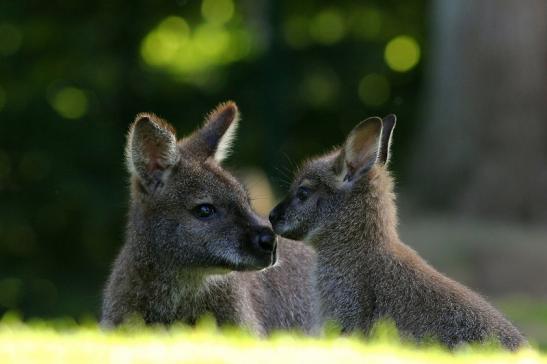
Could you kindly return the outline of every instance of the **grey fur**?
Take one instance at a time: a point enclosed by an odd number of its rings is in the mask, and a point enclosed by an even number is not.
[[[223,138],[224,133],[233,131],[238,112],[234,103],[222,105],[211,114],[203,127],[190,136],[177,142],[173,127],[153,114],[140,114],[130,130],[126,155],[131,175],[131,197],[125,243],[115,262],[104,292],[101,326],[112,327],[137,314],[147,323],[169,324],[178,321],[193,325],[205,313],[212,314],[219,324],[242,326],[261,336],[278,329],[297,329],[310,333],[317,328],[318,308],[313,273],[317,258],[312,249],[298,242],[292,242],[278,238],[277,252],[260,254],[251,245],[255,231],[271,231],[270,224],[252,210],[247,193],[241,183],[219,165],[216,159],[224,158],[230,138]],[[213,219],[202,221],[192,214],[192,208],[202,203],[212,203],[219,210]]]
[[[296,176],[288,196],[271,212],[270,219],[277,233],[295,239],[303,239],[317,250],[318,256],[317,278],[324,320],[332,319],[342,326],[344,332],[359,331],[368,333],[372,325],[381,318],[393,319],[401,334],[420,340],[429,337],[435,337],[450,348],[465,342],[483,342],[491,338],[499,340],[507,349],[515,350],[527,343],[519,331],[494,308],[476,293],[436,271],[398,238],[397,219],[393,181],[385,165],[388,161],[390,138],[395,121],[391,114],[388,119],[370,118],[358,125],[350,134],[344,146],[328,154],[308,161]]]

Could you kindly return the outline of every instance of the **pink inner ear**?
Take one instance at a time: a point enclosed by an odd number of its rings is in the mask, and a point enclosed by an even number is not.
[[[151,159],[147,165],[147,169],[149,172],[153,172],[157,170],[163,170],[164,168],[159,161],[160,160],[155,159]]]
[[[344,177],[344,181],[350,181],[357,172],[358,174],[361,169],[369,167],[376,160],[379,146],[379,139],[381,131],[381,119],[377,118],[369,118],[354,128],[348,137],[345,147],[345,165],[348,173]]]
[[[367,128],[353,137],[351,147],[354,155],[358,157],[359,162],[368,159],[369,156],[377,151],[377,137],[370,128]]]
[[[347,173],[346,174],[343,179],[343,181],[351,181],[355,172],[356,168],[355,167],[352,163],[348,162],[346,162]]]
[[[149,173],[153,173],[155,171],[162,171],[166,169],[166,162],[164,154],[163,156],[162,148],[167,148],[159,142],[155,140],[147,140],[145,147],[148,159],[146,164],[146,168]]]

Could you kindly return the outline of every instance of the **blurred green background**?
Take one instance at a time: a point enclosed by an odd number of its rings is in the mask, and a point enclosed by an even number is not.
[[[533,341],[547,344],[547,105],[547,3],[541,0],[509,1],[435,0],[380,1],[196,0],[160,1],[23,1],[0,1],[0,314],[17,309],[25,318],[71,316],[77,318],[99,316],[102,285],[123,239],[127,198],[127,178],[123,158],[126,129],[137,112],[152,111],[174,123],[181,137],[194,129],[217,103],[230,99],[238,102],[243,118],[234,155],[226,164],[249,183],[263,213],[282,195],[296,163],[342,142],[349,129],[369,115],[398,114],[392,165],[399,194],[402,238],[438,268],[496,301]]]

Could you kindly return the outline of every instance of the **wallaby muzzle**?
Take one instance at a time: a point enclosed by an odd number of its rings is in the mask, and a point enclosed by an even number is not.
[[[277,259],[277,238],[274,232],[268,227],[261,227],[256,229],[250,234],[249,247],[252,254],[260,263],[260,268],[265,268],[274,264]]]
[[[274,207],[274,209],[270,212],[269,217],[269,219],[271,223],[275,230],[275,224],[279,222],[283,214],[283,210],[284,206],[283,201]]]

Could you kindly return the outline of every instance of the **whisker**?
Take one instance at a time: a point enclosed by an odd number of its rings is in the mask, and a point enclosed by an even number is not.
[[[293,170],[297,168],[297,165],[290,157],[286,152],[283,152],[283,155],[288,162],[291,167]]]

